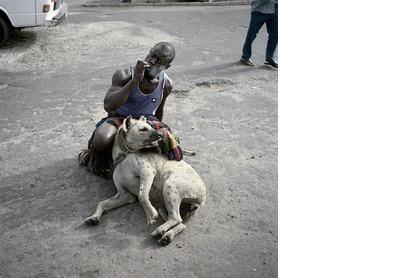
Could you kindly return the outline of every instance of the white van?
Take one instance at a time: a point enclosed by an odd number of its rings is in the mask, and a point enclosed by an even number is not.
[[[65,0],[0,0],[0,47],[6,43],[10,35],[11,29],[20,29],[25,27],[42,26],[54,26],[59,24],[67,17],[68,7],[67,3],[62,2]]]

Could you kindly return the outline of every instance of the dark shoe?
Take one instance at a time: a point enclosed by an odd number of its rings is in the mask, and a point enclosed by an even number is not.
[[[254,66],[254,65],[250,59],[245,59],[241,58],[240,60],[242,64],[249,66]]]
[[[273,67],[278,68],[278,64],[274,61],[273,60],[271,61],[265,61],[264,63],[265,65],[269,65]]]

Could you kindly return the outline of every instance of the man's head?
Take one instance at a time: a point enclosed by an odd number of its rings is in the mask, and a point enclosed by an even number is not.
[[[163,70],[165,70],[169,68],[171,63],[175,57],[175,51],[174,47],[170,44],[166,42],[161,42],[159,43],[158,43],[150,50],[148,55],[146,56],[145,60],[150,66],[151,67],[147,69],[147,71],[151,77],[155,77],[156,76]]]

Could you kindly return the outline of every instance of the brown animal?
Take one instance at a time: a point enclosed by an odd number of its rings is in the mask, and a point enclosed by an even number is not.
[[[114,183],[118,191],[115,196],[98,204],[95,214],[85,219],[85,223],[94,225],[98,223],[103,212],[136,201],[137,197],[145,211],[148,224],[151,225],[155,223],[158,217],[158,211],[166,222],[158,227],[151,233],[151,237],[160,237],[159,245],[168,245],[174,237],[186,228],[182,221],[180,209],[186,209],[184,217],[189,217],[195,214],[204,206],[206,198],[206,189],[202,180],[192,167],[184,161],[169,160],[165,155],[150,151],[144,151],[140,150],[157,146],[157,142],[161,137],[161,132],[154,130],[147,122],[143,115],[138,121],[127,116],[118,130],[113,148],[113,158],[116,164],[113,176]]]

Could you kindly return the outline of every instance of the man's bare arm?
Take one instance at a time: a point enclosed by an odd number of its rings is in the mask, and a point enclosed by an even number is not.
[[[162,121],[164,112],[164,106],[167,98],[170,94],[172,92],[173,84],[171,79],[165,74],[165,83],[163,93],[163,98],[160,105],[157,110],[155,114],[156,118],[161,121]]]
[[[110,88],[106,94],[104,100],[104,109],[109,113],[113,112],[123,105],[129,96],[134,87],[143,79],[144,75],[145,69],[149,67],[147,63],[139,60],[136,66],[133,78],[132,77],[131,68],[122,69],[118,69],[114,74],[112,78],[112,84]]]

